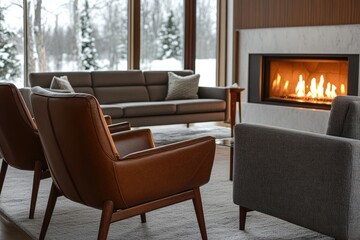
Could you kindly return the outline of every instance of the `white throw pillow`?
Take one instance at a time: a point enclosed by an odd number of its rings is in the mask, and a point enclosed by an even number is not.
[[[200,75],[198,74],[191,75],[187,76],[180,76],[175,74],[169,71],[168,75],[169,79],[168,80],[168,88],[167,95],[165,99],[166,100],[192,99],[198,99],[198,95],[197,94]]]
[[[75,92],[70,83],[68,80],[67,76],[59,76],[61,77],[54,76],[51,83],[50,88],[50,90],[63,90],[70,93],[75,93]]]

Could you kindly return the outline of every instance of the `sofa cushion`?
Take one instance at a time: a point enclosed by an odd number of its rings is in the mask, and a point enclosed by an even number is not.
[[[176,114],[198,113],[203,113],[214,112],[225,111],[226,109],[226,103],[224,100],[214,99],[188,99],[186,100],[176,100],[168,101],[166,102],[176,104]]]
[[[102,110],[104,115],[109,115],[113,118],[119,118],[123,117],[123,110],[120,103],[118,104],[101,104],[100,106]]]
[[[92,82],[93,80],[93,86],[94,88],[99,87],[104,87],[125,86],[143,86],[145,85],[145,81],[141,70],[127,70],[125,71],[95,71],[91,72]]]
[[[131,70],[129,71],[95,71],[91,74],[93,83],[94,93],[100,104],[107,104],[129,102],[144,102],[149,101],[149,97],[142,72],[138,70]]]
[[[45,88],[50,88],[53,76],[67,76],[68,79],[71,85],[75,92],[86,93],[93,95],[94,95],[94,93],[92,87],[91,72],[87,72],[83,71],[85,72],[46,72],[34,73],[30,73],[29,76],[30,85],[31,87],[38,86]]]
[[[129,86],[127,87],[102,87],[94,88],[94,94],[95,96],[98,100],[100,104],[111,104],[115,103],[136,102],[144,102],[149,101],[147,92],[146,87],[142,86]]]
[[[200,75],[198,74],[183,77],[175,74],[169,71],[168,76],[169,76],[168,87],[167,95],[165,99],[166,100],[187,99],[198,99],[198,94],[197,96],[199,81]]]
[[[120,104],[120,105],[124,112],[124,117],[134,117],[153,116],[166,115],[171,114],[175,114],[176,110],[176,106],[174,103],[160,102],[134,102],[132,103],[124,103]]]
[[[143,73],[148,91],[149,95],[150,101],[161,101],[165,100],[166,94],[167,96],[168,80],[168,73],[169,71],[144,71]],[[180,71],[171,71],[177,75],[182,76],[187,76],[193,74],[193,70],[182,70]]]

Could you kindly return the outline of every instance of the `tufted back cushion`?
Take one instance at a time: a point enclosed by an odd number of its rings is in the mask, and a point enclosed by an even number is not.
[[[330,135],[343,137],[355,139],[360,139],[360,97],[356,96],[338,96],[333,100],[328,124],[327,134]]]
[[[164,101],[167,94],[168,82],[168,72],[172,72],[180,76],[187,76],[193,74],[193,70],[183,70],[181,71],[145,71],[143,72],[147,87],[149,93],[150,101]]]
[[[145,85],[145,81],[141,70],[128,70],[126,71],[95,71],[91,73],[93,84],[94,93],[100,104],[106,104],[126,102],[142,102],[149,101],[149,96]]]

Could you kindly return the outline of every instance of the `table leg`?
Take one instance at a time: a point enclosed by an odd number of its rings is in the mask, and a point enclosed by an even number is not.
[[[230,118],[231,132],[231,137],[235,136],[234,135],[234,129],[236,118],[235,113],[236,115],[236,108],[237,98],[236,94],[231,94],[231,99],[230,110],[230,114],[231,120]]]
[[[233,146],[231,146],[230,149],[230,176],[229,174],[230,178],[229,178],[231,182],[233,179],[233,154],[234,156]]]

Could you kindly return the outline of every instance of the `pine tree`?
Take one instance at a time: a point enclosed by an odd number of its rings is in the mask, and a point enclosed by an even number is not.
[[[95,46],[95,40],[93,36],[93,30],[91,26],[90,18],[89,13],[89,9],[88,0],[85,0],[85,3],[83,11],[82,10],[80,18],[81,26],[81,59],[82,65],[85,70],[94,70],[98,69],[98,65],[96,61],[97,56],[97,52]]]
[[[165,23],[163,23],[159,36],[160,43],[159,56],[160,59],[167,59],[171,58],[180,59],[180,58],[182,54],[181,39],[179,33],[179,29],[178,24],[175,20],[173,11],[170,11],[170,13]]]
[[[16,58],[17,52],[16,45],[13,43],[11,43],[11,38],[16,34],[6,29],[5,25],[5,21],[2,8],[0,8],[0,80],[15,81],[17,77],[19,77],[21,73],[20,65],[20,61]]]

